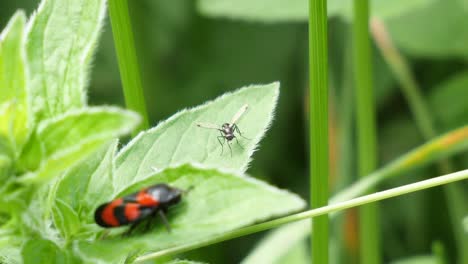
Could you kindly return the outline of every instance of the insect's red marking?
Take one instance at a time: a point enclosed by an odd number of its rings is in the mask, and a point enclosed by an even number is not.
[[[137,219],[140,215],[139,204],[133,203],[129,203],[125,205],[125,209],[124,213],[126,218],[129,222],[131,222]]]
[[[108,204],[102,212],[102,220],[111,226],[119,226],[120,224],[118,220],[115,216],[114,211],[115,208],[123,203],[123,199],[122,198],[118,198],[120,199],[117,199]]]
[[[145,206],[158,206],[160,202],[153,197],[147,192],[147,189],[142,189],[137,195],[136,199],[138,204]]]

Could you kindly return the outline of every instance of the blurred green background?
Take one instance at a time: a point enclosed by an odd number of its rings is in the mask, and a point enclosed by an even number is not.
[[[146,101],[152,126],[183,108],[195,106],[233,89],[254,83],[281,82],[281,95],[274,123],[255,155],[249,173],[308,198],[307,90],[307,24],[294,17],[295,22],[255,22],[206,16],[197,7],[197,2],[190,0],[133,0],[130,4],[138,54],[142,70]],[[427,102],[438,131],[447,131],[468,123],[468,0],[433,0],[393,1],[394,5],[376,0],[376,4],[397,47],[408,61]],[[458,257],[453,226],[458,223],[450,218],[447,203],[456,203],[468,216],[468,183],[456,184],[460,197],[448,201],[441,187],[380,203],[384,261],[388,262],[416,255],[427,255],[442,248],[450,264]],[[339,9],[329,19],[330,109],[331,185],[335,192],[357,179],[355,163],[354,107],[352,103],[352,64],[349,59],[352,46],[347,8]],[[378,49],[374,48],[374,81],[378,115],[379,162],[384,164],[424,142],[397,82]],[[106,21],[92,69],[89,91],[90,104],[103,104],[124,105],[118,69],[109,20]],[[251,251],[253,247],[264,234],[260,234],[227,242],[189,253],[187,258],[215,263],[237,263]],[[349,213],[334,225],[334,244],[338,250],[333,258],[339,263],[356,263],[357,246],[355,214]],[[40,1],[24,0],[1,0],[0,5],[0,25],[2,29],[17,8],[25,9],[29,16]],[[436,166],[415,171],[386,182],[381,188],[387,188],[439,175]],[[468,168],[468,154],[454,158],[455,170]],[[336,1],[330,1],[332,8],[340,4]]]

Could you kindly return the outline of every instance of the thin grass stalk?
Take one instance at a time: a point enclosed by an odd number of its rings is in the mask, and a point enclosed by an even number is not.
[[[377,165],[377,155],[375,110],[373,90],[371,50],[370,46],[369,29],[369,4],[367,0],[354,0],[354,52],[355,84],[357,96],[357,106],[358,162],[359,166],[358,171],[360,177],[363,177],[376,169]],[[359,208],[359,214],[360,262],[366,264],[376,264],[381,262],[380,247],[380,233],[378,215],[378,204],[373,204]]]
[[[362,205],[372,203],[386,199],[442,185],[448,184],[454,182],[468,179],[468,170],[457,172],[414,183],[359,197],[341,202],[336,203],[291,215],[273,220],[250,226],[231,231],[211,239],[193,244],[180,246],[171,248],[148,254],[137,258],[135,262],[141,262],[165,256],[172,255],[184,252],[228,240],[274,228],[285,224],[310,218],[316,218],[323,215],[334,214],[340,211]],[[313,231],[318,233],[318,230]]]
[[[429,141],[437,135],[437,129],[435,128],[434,121],[425,100],[420,87],[414,76],[408,63],[395,46],[383,22],[377,18],[373,18],[371,25],[372,33],[377,45],[381,52],[385,60],[390,67],[399,82],[403,93],[408,103],[418,128],[423,136],[425,140]],[[444,186],[444,194],[448,202],[447,205],[452,223],[454,233],[457,244],[457,248],[460,255],[458,263],[468,263],[468,251],[464,249],[468,248],[468,236],[463,234],[463,228],[460,223],[466,213],[466,208],[463,196],[463,191],[456,185]],[[449,159],[438,161],[438,168],[440,173],[448,173],[453,170],[453,166]]]
[[[309,107],[310,111],[309,118],[309,129],[310,155],[310,192],[311,208],[318,208],[328,203],[329,187],[328,181],[329,173],[328,138],[328,70],[327,47],[327,0],[309,0],[309,73],[310,83],[309,88],[310,92]],[[323,263],[325,264],[329,262],[329,222],[327,214],[317,218],[312,223],[312,228],[317,231],[311,236],[311,249],[312,263]]]
[[[140,114],[142,118],[142,122],[134,133],[134,135],[141,130],[149,128],[149,123],[143,89],[141,79],[139,66],[130,17],[128,7],[128,0],[109,0],[109,11],[112,29],[119,67],[124,94],[126,104],[127,108],[135,111]]]

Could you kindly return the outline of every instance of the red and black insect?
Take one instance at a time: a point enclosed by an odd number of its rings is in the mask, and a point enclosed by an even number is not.
[[[107,228],[118,227],[125,225],[132,225],[126,234],[130,234],[135,227],[144,220],[154,217],[158,214],[160,215],[168,231],[170,231],[170,227],[165,215],[170,207],[180,202],[182,195],[184,191],[170,186],[166,184],[157,184],[143,189],[138,192],[122,197],[101,205],[95,210],[95,221],[99,226]],[[151,221],[147,221],[147,227],[148,228]]]

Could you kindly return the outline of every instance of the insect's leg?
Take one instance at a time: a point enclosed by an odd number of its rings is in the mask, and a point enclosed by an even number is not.
[[[230,150],[231,157],[232,159],[232,149],[228,140],[227,144]]]
[[[127,231],[122,234],[122,237],[126,237],[131,235],[131,234],[135,229],[141,222],[142,221],[137,221],[133,223]]]
[[[138,226],[145,221],[146,221],[146,223],[144,229],[145,232],[150,229],[151,225],[152,219],[151,215],[155,215],[155,208],[145,207],[147,208],[140,208],[140,214],[139,219],[132,223],[129,229],[124,233],[123,232],[123,236],[129,236],[137,227]]]
[[[224,136],[222,135],[217,137],[218,141],[220,144],[222,148],[221,154],[220,155],[224,154],[223,153],[224,143],[223,143],[225,140]],[[222,142],[220,138],[224,139],[223,140]]]
[[[243,149],[245,148],[239,143],[239,142],[237,138],[238,137],[234,137],[238,145]]]
[[[110,230],[105,230],[99,237],[98,239],[100,240],[104,240],[109,234]]]
[[[242,135],[242,134],[239,128],[235,123],[233,126],[233,127],[235,130],[236,131],[237,131],[240,136],[246,139],[250,140],[250,138],[248,138]]]
[[[169,233],[171,232],[171,228],[167,219],[163,210],[158,210],[158,214],[159,214],[166,228]]]

